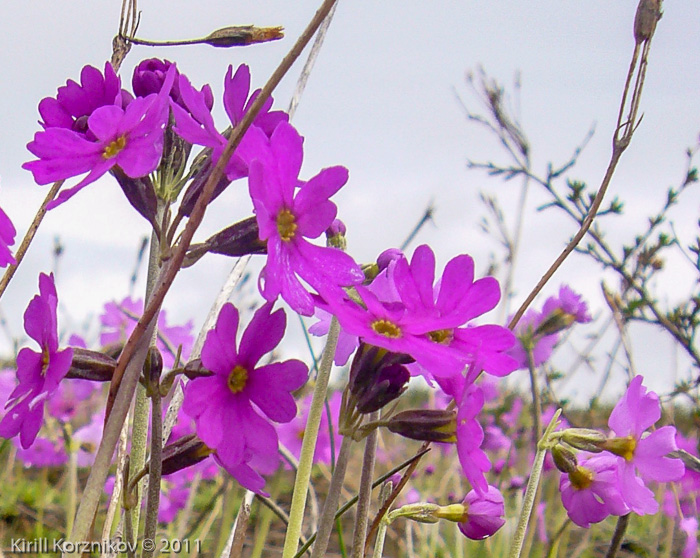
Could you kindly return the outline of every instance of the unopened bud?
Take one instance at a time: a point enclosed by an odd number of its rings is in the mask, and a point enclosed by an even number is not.
[[[334,247],[346,252],[347,245],[345,236],[346,234],[346,225],[339,219],[335,219],[326,231],[327,243],[328,247]]]
[[[457,410],[439,410],[423,409],[404,411],[395,415],[383,424],[391,431],[407,438],[422,441],[449,443],[456,443],[456,420]]]
[[[656,25],[662,15],[660,8],[661,0],[640,0],[636,13],[634,23],[634,33],[635,41],[638,43],[651,39],[655,31]]]
[[[111,381],[117,362],[114,358],[99,352],[88,350],[74,346],[71,366],[65,378],[73,378],[104,382]]]
[[[607,437],[599,431],[590,429],[580,428],[569,428],[561,432],[561,440],[574,448],[584,451],[599,453],[602,451],[601,446],[607,441]]]
[[[162,471],[162,475],[168,475],[201,462],[215,451],[204,444],[194,433],[183,437],[163,448]]]
[[[213,32],[205,38],[202,42],[215,47],[222,47],[241,46],[256,43],[267,42],[280,39],[284,37],[283,28],[279,26],[275,27],[257,27],[250,25],[245,26],[232,26],[219,29]]]
[[[557,444],[551,450],[554,463],[558,470],[564,473],[571,473],[575,471],[579,465],[575,454],[561,445]]]

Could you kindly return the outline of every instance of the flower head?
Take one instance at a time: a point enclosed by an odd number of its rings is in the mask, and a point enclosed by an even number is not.
[[[302,139],[291,125],[281,122],[270,137],[270,157],[266,160],[255,159],[250,165],[249,189],[259,227],[260,239],[267,241],[268,259],[260,277],[260,291],[267,301],[275,300],[279,294],[298,313],[312,316],[315,304],[300,279],[312,286],[325,299],[341,299],[344,295],[341,287],[357,284],[364,279],[364,274],[350,256],[336,248],[315,246],[306,239],[316,238],[325,232],[336,217],[337,207],[329,200],[348,180],[348,171],[342,167],[326,168],[297,189],[300,183],[298,178],[303,156]]]
[[[124,109],[115,104],[104,105],[92,111],[87,120],[87,126],[94,139],[64,127],[53,127],[37,133],[27,147],[39,159],[24,164],[23,168],[31,171],[37,184],[46,184],[88,173],[77,185],[62,191],[47,207],[51,209],[63,203],[84,187],[98,179],[114,167],[119,167],[128,177],[135,178],[147,175],[157,168],[162,154],[164,129],[168,119],[168,95],[173,83],[176,70],[174,66],[169,70],[168,77],[159,93],[135,99]]]
[[[618,463],[614,457],[604,454],[598,454],[580,462],[571,473],[561,475],[560,487],[562,502],[571,520],[581,527],[588,528],[591,523],[598,523],[610,515],[623,515],[629,512],[620,492],[618,478]]]
[[[19,383],[11,394],[6,406],[8,410],[0,423],[0,436],[10,438],[19,434],[22,447],[27,448],[33,443],[43,422],[44,402],[56,389],[70,368],[73,354],[71,349],[59,350],[56,313],[58,301],[53,276],[41,273],[39,279],[39,287],[40,293],[31,300],[24,314],[24,325],[26,333],[39,344],[41,353],[26,347],[21,350],[17,357],[17,378]]]
[[[237,350],[238,311],[231,303],[221,309],[215,328],[208,333],[202,351],[202,364],[214,373],[211,377],[198,378],[190,382],[186,388],[183,410],[196,421],[197,434],[206,445],[216,451],[216,456],[228,471],[245,487],[260,493],[265,483],[260,475],[272,472],[278,463],[277,449],[278,441],[275,429],[259,412],[274,422],[289,422],[296,416],[296,405],[291,393],[306,382],[308,370],[302,362],[294,360],[258,366],[260,359],[275,348],[284,334],[286,319],[283,310],[272,312],[273,303],[267,303],[257,311],[244,333]]]
[[[640,515],[657,513],[659,507],[651,490],[645,486],[644,481],[668,482],[678,480],[683,476],[685,469],[680,459],[666,457],[669,453],[677,449],[675,438],[676,429],[672,426],[665,426],[647,434],[646,431],[660,419],[661,413],[658,395],[649,391],[642,385],[643,377],[637,375],[631,382],[625,394],[612,411],[608,423],[617,437],[604,447],[618,456],[620,488],[622,495],[630,509]]]
[[[461,532],[470,539],[481,540],[493,535],[505,524],[505,508],[503,496],[495,487],[489,485],[486,491],[482,493],[472,490],[466,496],[463,503],[466,509],[464,518],[458,525]]]

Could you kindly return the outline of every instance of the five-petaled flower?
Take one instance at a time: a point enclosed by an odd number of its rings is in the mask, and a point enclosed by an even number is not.
[[[55,391],[70,368],[73,354],[71,349],[59,350],[56,313],[58,301],[53,276],[41,273],[39,279],[39,287],[40,293],[31,300],[24,314],[24,324],[26,333],[40,345],[41,353],[24,347],[17,356],[17,378],[19,383],[11,394],[6,406],[7,412],[0,423],[0,436],[10,438],[19,434],[22,447],[27,448],[32,445],[43,423],[44,402]]]
[[[608,423],[618,438],[610,439],[604,448],[618,456],[620,490],[626,503],[632,511],[640,515],[657,513],[659,506],[652,491],[645,486],[645,481],[665,482],[678,480],[683,476],[685,468],[681,460],[666,456],[677,448],[675,440],[676,429],[672,426],[665,426],[649,433],[645,432],[661,418],[661,410],[658,396],[642,385],[643,376],[636,376],[630,383],[625,394],[612,411]]]
[[[154,171],[159,165],[162,153],[164,130],[169,114],[169,92],[175,78],[176,67],[172,65],[160,93],[134,99],[125,109],[115,104],[108,104],[95,109],[87,118],[87,128],[94,139],[65,127],[51,127],[36,133],[34,139],[26,147],[39,159],[24,164],[23,168],[31,171],[37,184],[46,184],[88,173],[79,183],[63,191],[47,207],[51,209],[63,203],[87,185],[94,182],[117,165],[130,178],[142,177]]]
[[[260,359],[275,348],[283,337],[287,320],[282,309],[272,312],[273,303],[267,303],[256,312],[243,335],[238,350],[236,340],[239,318],[237,309],[229,302],[221,310],[215,328],[208,333],[201,354],[202,364],[215,374],[209,377],[197,378],[187,385],[183,407],[184,411],[195,420],[197,434],[206,445],[216,451],[216,456],[222,464],[244,487],[260,493],[265,485],[261,474],[271,473],[278,464],[278,439],[274,428],[260,413],[275,422],[290,422],[296,415],[296,404],[291,392],[299,388],[306,382],[308,371],[303,361],[293,360],[257,366]]]
[[[260,293],[269,301],[275,300],[279,294],[298,313],[309,316],[315,311],[313,299],[301,282],[300,277],[318,292],[325,300],[340,299],[344,296],[343,287],[357,284],[365,278],[361,269],[347,254],[336,248],[316,246],[305,239],[316,238],[325,232],[336,218],[337,206],[329,200],[348,180],[348,170],[339,166],[326,168],[305,183],[300,183],[298,176],[303,159],[302,139],[291,125],[283,121],[275,129],[269,141],[269,156],[254,160],[250,165],[249,187],[261,239],[267,242],[268,259],[260,277]]]

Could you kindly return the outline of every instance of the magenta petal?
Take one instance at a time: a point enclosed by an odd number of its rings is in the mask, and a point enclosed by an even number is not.
[[[301,167],[303,156],[302,139],[294,127],[284,121],[278,125],[270,139],[273,155],[282,190],[282,196],[287,206],[291,206],[294,195],[294,189],[296,185]]]
[[[231,122],[235,126],[242,119],[244,106],[250,90],[250,82],[251,80],[249,67],[243,63],[237,69],[235,74],[232,78],[232,66],[229,65],[224,82],[224,94],[223,101],[226,112]]]
[[[251,399],[271,420],[282,423],[291,421],[296,415],[297,410],[295,400],[289,392],[298,388],[306,382],[308,372],[306,366],[300,361],[287,361],[282,363],[275,363],[256,369],[249,381],[250,390],[249,394]]]
[[[286,316],[282,308],[271,314],[274,303],[267,303],[257,310],[242,337],[239,349],[239,358],[250,368],[254,367],[262,356],[272,351],[279,343],[283,337],[286,326]]]

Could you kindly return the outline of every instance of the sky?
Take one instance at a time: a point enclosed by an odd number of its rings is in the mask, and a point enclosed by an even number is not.
[[[441,266],[457,254],[470,253],[483,274],[492,257],[503,258],[496,241],[478,228],[485,211],[478,193],[496,194],[510,223],[514,221],[520,187],[518,181],[504,182],[467,168],[466,160],[508,162],[495,140],[466,118],[458,98],[474,113],[483,110],[464,76],[482,67],[510,92],[508,100],[532,146],[533,169],[541,175],[549,162],[565,163],[593,126],[595,133],[568,177],[598,186],[606,168],[622,90],[634,43],[631,29],[637,3],[631,0],[549,1],[526,3],[513,0],[420,2],[413,0],[341,1],[293,122],[305,139],[304,178],[327,166],[344,165],[350,170],[350,182],[334,199],[347,226],[349,251],[359,261],[372,261],[383,249],[399,245],[431,202],[436,215],[412,245],[431,244]],[[3,71],[0,115],[0,206],[12,217],[21,239],[48,188],[36,185],[21,165],[32,158],[25,146],[39,128],[37,104],[89,64],[102,68],[111,55],[111,41],[117,30],[121,2],[114,0],[32,0],[4,4],[0,28],[0,67]],[[105,301],[126,297],[139,243],[148,232],[147,224],[133,212],[114,181],[105,178],[48,215],[24,263],[1,303],[7,327],[2,345],[22,334],[21,312],[37,289],[37,272],[55,270],[64,326],[79,329],[94,321]],[[667,187],[680,183],[685,173],[686,149],[697,145],[700,128],[700,35],[697,31],[700,9],[693,0],[667,1],[653,41],[642,105],[643,121],[619,166],[609,194],[625,200],[625,216],[604,221],[613,243],[629,242],[664,201]],[[170,59],[197,85],[210,82],[219,100],[227,65],[249,64],[255,87],[261,87],[321,3],[307,1],[141,0],[139,37],[160,40],[199,37],[226,25],[284,26],[286,38],[272,43],[228,50],[201,46],[162,48],[134,47],[121,67],[122,82],[128,84],[134,67],[142,59],[155,56]],[[576,230],[573,224],[555,211],[535,212],[549,198],[533,185],[527,199],[520,262],[516,272],[515,301],[519,304]],[[172,323],[193,320],[199,327],[233,261],[213,256],[180,274],[164,304]],[[689,369],[663,333],[648,327],[634,327],[632,334],[639,372],[649,376],[653,388],[662,389],[677,372],[682,378]],[[564,281],[586,297],[595,315],[606,312],[599,281],[617,281],[577,255],[565,264],[543,294],[552,295]],[[251,213],[244,182],[239,182],[209,208],[199,239]],[[698,277],[680,257],[668,262],[669,271],[659,283],[660,298],[672,301],[688,292]],[[690,242],[697,232],[698,193],[692,190],[671,216],[681,237]],[[275,91],[276,107],[286,109],[304,61],[298,62]],[[57,238],[64,249],[57,267],[51,254]],[[226,121],[218,99],[214,115],[223,128]],[[586,388],[577,383],[570,393],[581,396]],[[517,96],[512,93],[516,74],[521,84]],[[144,292],[141,278],[136,293]]]

